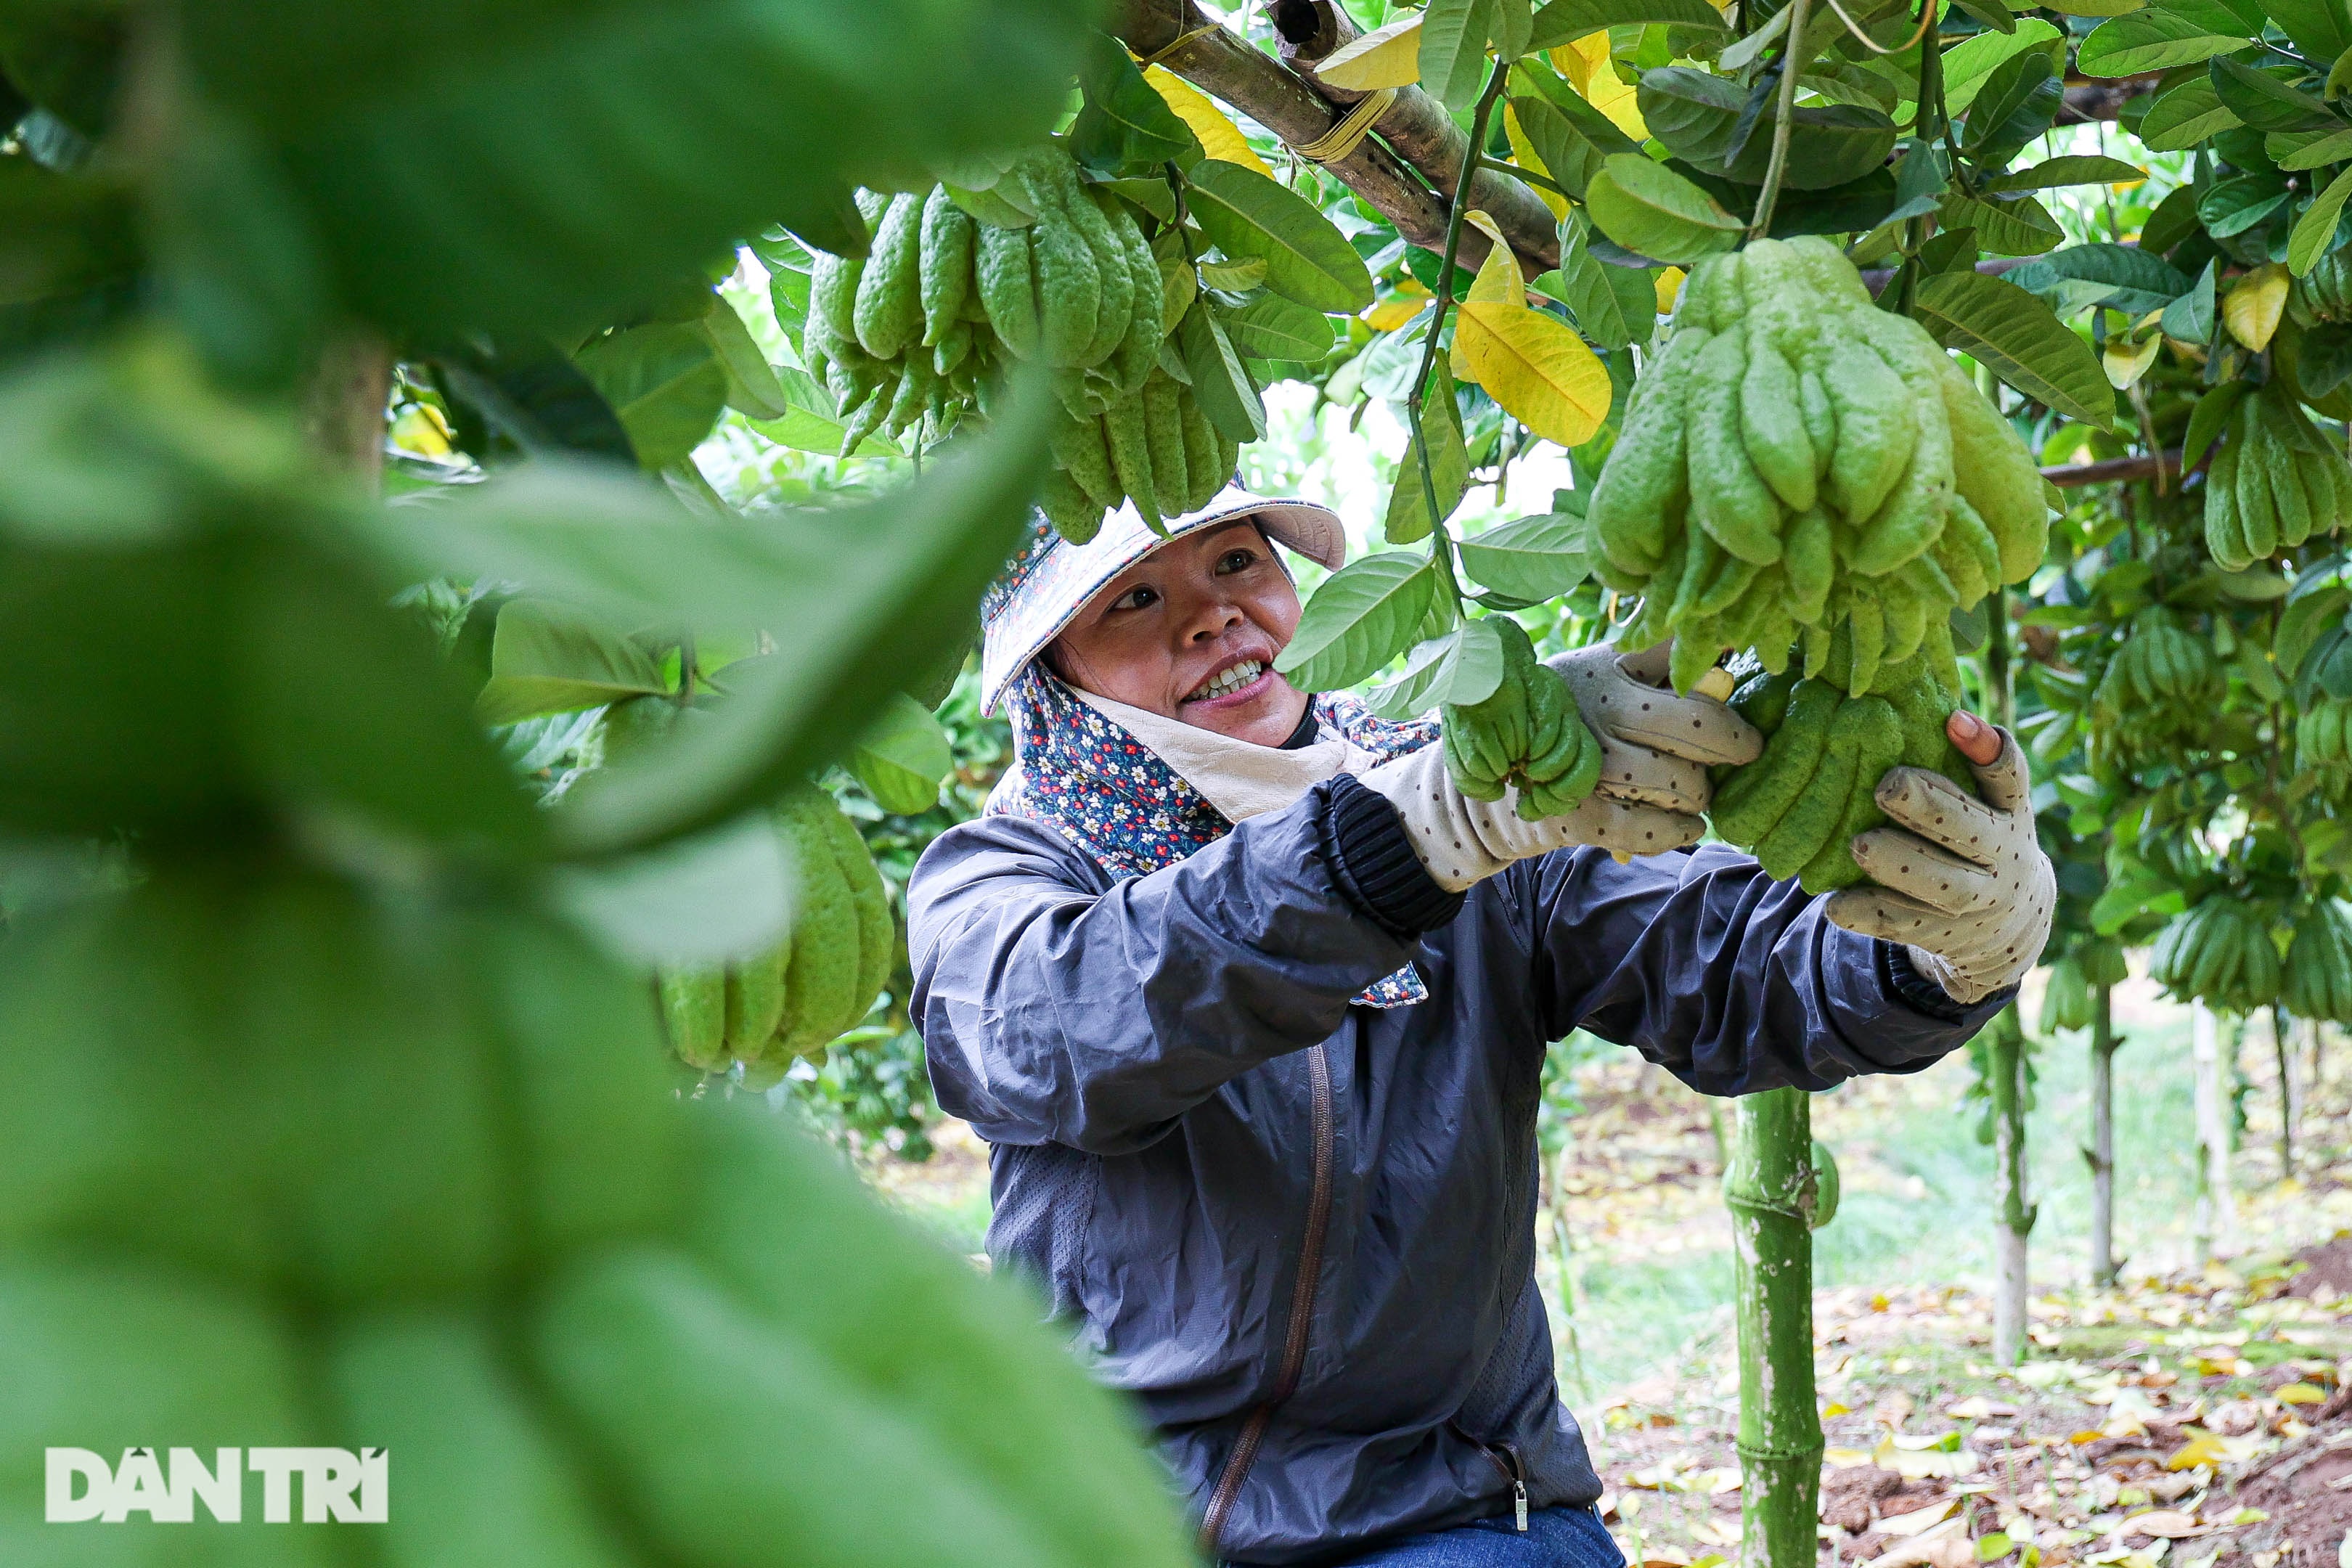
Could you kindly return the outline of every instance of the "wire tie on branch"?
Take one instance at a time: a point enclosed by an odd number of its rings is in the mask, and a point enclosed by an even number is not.
[[[1190,43],[1202,37],[1225,31],[1221,25],[1210,23],[1180,34],[1167,45],[1147,56],[1138,57],[1139,68],[1148,68],[1151,66],[1164,62]]]
[[[1341,160],[1356,151],[1374,124],[1396,101],[1398,89],[1385,87],[1360,100],[1325,134],[1294,149],[1297,154],[1312,162],[1326,164]]]
[[[1858,26],[1837,0],[1825,0],[1829,6],[1854,39],[1871,51],[1883,57],[1902,53],[1919,44],[1934,19],[1938,7],[1931,2],[1924,5],[1919,23],[1910,38],[1901,45],[1892,47],[1882,47],[1875,42]]]

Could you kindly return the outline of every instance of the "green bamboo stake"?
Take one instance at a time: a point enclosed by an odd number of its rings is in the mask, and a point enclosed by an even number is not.
[[[2114,1242],[2114,1172],[2113,1058],[2118,1044],[2113,1029],[2112,988],[2103,984],[2095,988],[2090,1047],[2092,1144],[2085,1153],[2092,1173],[2091,1254],[2093,1285],[2110,1289],[2116,1282],[2118,1268]]]
[[[1744,1097],[1736,1101],[1731,1151],[1725,1179],[1725,1197],[1734,1223],[1740,1405],[1738,1447],[1742,1467],[1743,1563],[1749,1568],[1812,1568],[1817,1560],[1818,1487],[1824,1441],[1815,1398],[1811,1309],[1812,1278],[1811,1232],[1817,1196],[1808,1096],[1797,1089],[1780,1089]]]
[[[2037,1214],[2028,1196],[2026,1060],[2029,1046],[2019,1007],[2012,1002],[1986,1030],[1994,1134],[1995,1281],[1992,1346],[1996,1364],[2012,1368],[2022,1359],[2026,1337],[2029,1286],[2029,1238]],[[2014,731],[2015,710],[2007,592],[1997,589],[1988,599],[1988,637],[1984,652],[1985,686],[1994,721]]]

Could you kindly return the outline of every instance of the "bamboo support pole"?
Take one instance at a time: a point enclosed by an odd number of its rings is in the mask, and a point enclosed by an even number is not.
[[[2094,994],[2095,1010],[2090,1044],[2092,1144],[2084,1152],[2093,1174],[2090,1247],[2092,1283],[2098,1288],[2113,1288],[2119,1273],[2114,1243],[2114,1173],[2115,1168],[2113,1058],[2118,1043],[2113,1031],[2112,986],[2097,986]]]
[[[1781,1088],[1736,1100],[1731,1154],[1725,1179],[1725,1195],[1734,1224],[1740,1405],[1738,1446],[1742,1466],[1743,1563],[1748,1568],[1813,1568],[1817,1556],[1816,1521],[1823,1437],[1815,1400],[1811,1311],[1812,1273],[1811,1228],[1817,1189],[1812,1159],[1809,1099],[1802,1090]]]

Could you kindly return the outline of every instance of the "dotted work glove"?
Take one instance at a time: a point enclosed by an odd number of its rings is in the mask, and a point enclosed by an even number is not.
[[[1704,813],[1712,802],[1709,766],[1748,763],[1761,755],[1765,740],[1758,731],[1721,701],[1700,696],[1678,697],[1666,683],[1673,644],[1668,642],[1633,655],[1622,655],[1611,645],[1597,645],[1545,660],[1567,683],[1587,724],[1602,743],[1601,771],[1593,793],[1599,797],[1693,816]]]
[[[2004,729],[2001,752],[1991,764],[1973,765],[1984,800],[1971,800],[1952,782],[1929,771],[1902,766],[1888,771],[1874,792],[1878,806],[1897,825],[1856,836],[1853,858],[1878,887],[1848,888],[1831,896],[1824,912],[1831,921],[1856,933],[1906,944],[1916,966],[1956,1001],[1968,1005],[2019,981],[2036,963],[2049,936],[2055,900],[2054,872],[2036,837],[2029,770],[2015,740]]]
[[[1569,813],[1529,822],[1518,816],[1517,789],[1507,789],[1496,802],[1480,801],[1463,795],[1448,773],[1442,747],[1433,743],[1359,774],[1360,782],[1388,798],[1398,811],[1418,858],[1434,880],[1450,891],[1462,891],[1518,860],[1571,846],[1592,846],[1628,858],[1686,847],[1701,838],[1706,826],[1695,809],[1675,809],[1604,798],[1596,793]]]

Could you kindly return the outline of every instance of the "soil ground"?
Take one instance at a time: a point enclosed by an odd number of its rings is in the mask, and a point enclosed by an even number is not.
[[[2086,1052],[2080,1036],[2042,1042],[2031,1133],[2036,1219],[2029,1359],[2011,1372],[1990,1364],[1990,1164],[1964,1053],[1916,1075],[1862,1079],[1815,1098],[1815,1131],[1836,1153],[1845,1191],[1837,1218],[1816,1236],[1816,1373],[1826,1437],[1821,1528],[1823,1568],[2081,1563],[2135,1568],[2352,1568],[2352,1048],[2331,1036],[2315,1078],[2305,1043],[2291,1037],[2298,1138],[2293,1175],[2281,1172],[2277,1061],[2263,1018],[2243,1025],[2239,1053],[2242,1124],[2233,1171],[2238,1225],[2209,1259],[2196,1181],[2185,1013],[2137,981],[2116,993],[2117,1234],[2126,1263],[2116,1289],[2087,1287]],[[1549,1163],[1538,1250],[1566,1392],[1603,1469],[1609,1521],[1634,1563],[1698,1567],[1738,1556],[1740,1516],[1728,1225],[1719,1202],[1721,1110],[1628,1052],[1580,1052],[1564,1153]],[[987,1215],[985,1148],[961,1124],[945,1125],[931,1163],[867,1162],[876,1186],[965,1252],[976,1254]]]

